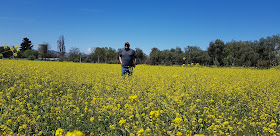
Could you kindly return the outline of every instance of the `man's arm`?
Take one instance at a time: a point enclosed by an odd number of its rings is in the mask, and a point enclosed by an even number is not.
[[[122,65],[122,59],[119,55],[119,60]]]
[[[136,67],[136,60],[137,56],[135,50],[134,52],[134,67]]]
[[[135,57],[134,64],[134,68],[136,65],[136,59]]]

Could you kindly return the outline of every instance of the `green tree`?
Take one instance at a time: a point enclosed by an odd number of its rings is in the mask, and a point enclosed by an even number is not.
[[[106,51],[104,47],[103,48],[99,47],[96,47],[93,52],[93,61],[99,63],[105,63],[106,53]]]
[[[33,47],[32,42],[26,37],[27,38],[23,38],[23,40],[20,46],[20,50],[23,52],[27,50],[31,50]]]
[[[254,48],[251,43],[252,42],[244,41],[238,53],[237,62],[238,66],[255,66],[257,62],[257,60],[259,56],[259,54],[255,52],[253,48]]]
[[[236,64],[237,59],[241,58],[240,57],[239,54],[240,54],[239,52],[242,47],[243,44],[242,41],[234,41],[233,39],[233,41],[226,43],[225,47],[226,57],[225,56],[224,61],[225,65],[231,66],[235,66]]]
[[[208,49],[207,48],[209,56],[212,58],[212,64],[214,65],[218,65],[222,66],[223,64],[223,60],[225,55],[223,54],[225,54],[224,51],[225,45],[223,41],[219,39],[216,39],[215,42],[210,42]]]
[[[38,57],[38,51],[32,50],[29,49],[29,50],[24,51],[23,56],[28,59],[31,60],[37,59]]]
[[[152,47],[149,57],[149,62],[153,65],[159,65],[160,63],[160,50],[158,48],[154,47],[153,49]]]
[[[69,61],[78,62],[81,60],[81,53],[79,49],[80,48],[71,48],[69,52],[69,58],[68,56]]]
[[[105,49],[106,53],[106,63],[108,63],[112,64],[113,62],[113,64],[118,63],[118,59],[116,59],[118,56],[118,54],[115,49],[114,49],[110,47],[106,47]]]
[[[183,56],[184,58],[184,53],[181,48],[177,46],[175,50],[175,55],[174,59],[175,57],[175,62],[173,62],[177,65],[182,65],[184,63]]]
[[[278,47],[280,40],[280,36],[278,35],[272,35],[274,36],[269,36],[265,38],[260,38],[260,39],[256,48],[256,50],[259,55],[258,64],[256,65],[260,66],[271,67],[279,64],[278,57],[279,52]]]
[[[207,51],[203,51],[200,47],[196,46],[187,46],[185,49],[185,55],[184,55],[186,59],[187,60],[185,60],[187,64],[195,63],[199,63],[201,65],[209,65],[211,58],[209,56]]]
[[[187,46],[185,49],[185,54],[186,60],[184,61],[188,64],[193,63],[200,63],[198,62],[197,62],[195,57],[198,56],[199,52],[203,51],[202,50],[200,47],[196,46]]]
[[[163,65],[174,65],[176,62],[176,54],[174,49],[174,51],[172,50],[173,51],[169,50],[162,50],[164,51],[160,51],[159,56],[159,63]]]
[[[194,58],[195,62],[195,63],[199,63],[201,65],[209,65],[211,61],[211,57],[209,56],[207,51],[201,51],[203,50],[199,51],[195,51],[194,53],[195,59]]]
[[[137,63],[141,63],[140,64],[144,63],[145,60],[146,62],[147,56],[140,48],[137,48],[135,49],[137,58]]]

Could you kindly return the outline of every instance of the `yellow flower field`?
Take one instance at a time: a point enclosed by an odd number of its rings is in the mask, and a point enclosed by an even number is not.
[[[280,135],[280,71],[275,69],[263,70],[239,68],[213,68],[196,66],[190,67],[168,66],[156,66],[138,65],[134,70],[132,78],[121,79],[121,66],[113,64],[93,64],[77,63],[11,60],[0,60],[0,135],[70,135],[74,133],[78,135],[190,135],[200,134],[209,135]]]

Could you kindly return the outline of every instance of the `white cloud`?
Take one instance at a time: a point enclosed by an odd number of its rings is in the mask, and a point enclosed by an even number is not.
[[[87,51],[88,52],[90,53],[94,50],[92,48],[88,48]]]

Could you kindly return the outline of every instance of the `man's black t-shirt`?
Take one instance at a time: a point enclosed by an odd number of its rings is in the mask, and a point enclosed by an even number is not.
[[[133,62],[136,57],[136,54],[134,50],[132,49],[127,50],[123,49],[120,53],[120,57],[122,58],[122,67],[131,67],[133,66]]]

